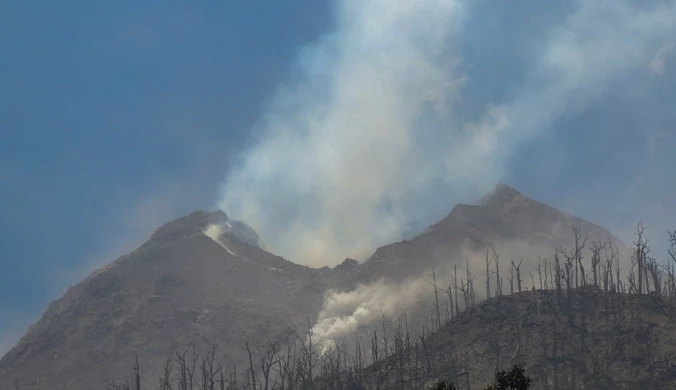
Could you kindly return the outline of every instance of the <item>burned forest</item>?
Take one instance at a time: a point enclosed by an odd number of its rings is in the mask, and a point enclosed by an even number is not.
[[[368,336],[349,343],[343,339],[317,342],[310,319],[306,326],[276,339],[240,340],[239,347],[247,354],[245,366],[219,360],[219,345],[208,340],[188,350],[167,350],[162,372],[152,383],[160,390],[238,390],[242,389],[269,390],[315,389],[320,390],[396,389],[400,390],[530,388],[526,387],[499,387],[494,382],[495,372],[505,376],[510,369],[521,367],[528,373],[528,385],[535,389],[557,390],[570,389],[666,389],[676,387],[676,231],[669,233],[670,247],[665,257],[653,252],[644,225],[637,224],[628,267],[622,269],[617,247],[612,242],[592,241],[577,228],[571,231],[573,246],[554,248],[550,257],[537,258],[536,267],[524,274],[521,260],[505,260],[495,248],[486,249],[484,269],[475,273],[468,263],[456,264],[448,275],[443,275],[435,268],[431,268],[428,279],[429,292],[424,324],[413,325],[406,311],[394,318],[384,318],[368,330]],[[128,361],[129,373],[125,378],[108,378],[108,390],[140,390],[144,370],[138,359]]]

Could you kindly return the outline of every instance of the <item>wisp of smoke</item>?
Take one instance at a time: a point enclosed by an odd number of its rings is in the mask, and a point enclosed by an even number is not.
[[[581,0],[563,22],[542,33],[546,40],[530,73],[507,100],[487,107],[482,118],[472,123],[460,123],[452,109],[464,80],[458,69],[464,15],[472,11],[471,2],[459,0],[338,0],[335,11],[335,30],[303,50],[298,60],[298,77],[278,89],[260,122],[255,143],[229,173],[218,205],[231,215],[252,225],[274,251],[306,265],[334,265],[346,256],[359,258],[380,244],[401,238],[404,228],[423,211],[444,202],[449,209],[455,201],[466,199],[488,190],[505,175],[505,166],[520,147],[552,128],[557,119],[583,111],[606,93],[609,84],[638,70],[646,70],[655,53],[676,31],[676,3],[668,1],[656,2]]]

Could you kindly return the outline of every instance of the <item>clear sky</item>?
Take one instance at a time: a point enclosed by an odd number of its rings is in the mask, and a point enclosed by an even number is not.
[[[251,168],[251,160],[265,155],[288,184],[328,177],[323,165],[309,173],[300,168],[299,156],[316,155],[337,128],[361,142],[393,143],[415,132],[389,109],[418,104],[402,91],[417,91],[416,84],[462,81],[462,88],[452,87],[452,123],[471,135],[475,128],[479,138],[457,138],[449,153],[418,140],[404,147],[402,166],[423,168],[447,154],[460,155],[466,139],[475,143],[489,135],[493,146],[469,159],[444,159],[448,171],[420,182],[420,194],[396,187],[398,196],[377,196],[363,207],[379,207],[374,217],[383,217],[383,204],[400,211],[395,227],[367,244],[425,226],[449,211],[457,201],[468,201],[502,180],[526,194],[604,225],[626,241],[636,221],[645,220],[658,245],[665,229],[676,229],[676,1],[617,1],[612,8],[602,1],[512,2],[477,1],[461,10],[446,8],[446,0],[424,0],[425,9],[393,10],[394,0],[372,2],[301,0],[295,1],[109,2],[69,1],[33,3],[11,0],[0,2],[0,317],[0,354],[68,287],[145,240],[155,227],[192,210],[236,207],[228,212],[250,220],[274,244],[282,207],[299,200],[298,194]],[[278,123],[307,123],[317,111],[331,114],[314,122],[321,144],[306,134],[292,139]],[[433,138],[449,133],[442,116],[411,111],[421,128],[438,126]],[[354,65],[366,64],[389,81],[370,90],[357,89],[373,81]],[[365,99],[357,118],[344,119],[340,99]],[[291,114],[278,107],[286,95],[314,109],[295,107]],[[325,163],[346,166],[347,150],[329,143],[339,156]],[[371,131],[368,122],[403,129],[399,134]],[[321,217],[332,223],[335,210],[320,202]],[[297,217],[293,226],[315,228],[316,221]],[[427,45],[419,53],[405,45],[417,33],[416,44]],[[307,191],[331,191],[336,181],[322,187],[312,184]],[[275,243],[289,258],[298,249]],[[377,188],[390,194],[394,187],[389,181]],[[373,119],[376,114],[395,118],[397,123]],[[336,79],[358,88],[346,92]],[[375,221],[363,221],[362,228],[371,230]],[[229,194],[245,192],[247,201]],[[436,32],[449,37],[437,43]]]

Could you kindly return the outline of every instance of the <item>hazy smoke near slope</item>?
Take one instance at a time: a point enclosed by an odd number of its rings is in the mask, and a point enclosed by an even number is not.
[[[319,315],[317,323],[313,328],[313,333],[318,343],[328,343],[348,336],[356,331],[360,326],[372,323],[384,316],[389,319],[418,302],[422,297],[429,294],[430,287],[426,280],[419,278],[400,283],[390,283],[382,280],[369,285],[361,285],[352,291],[344,292],[328,291],[325,297],[323,309]]]
[[[472,11],[470,1],[432,0],[403,1],[383,0],[363,1],[343,0],[336,3],[335,30],[306,48],[298,60],[298,76],[278,90],[261,121],[257,140],[227,177],[220,206],[233,216],[254,226],[272,250],[301,263],[312,265],[336,264],[346,256],[361,257],[379,244],[398,239],[409,222],[444,198],[449,209],[457,200],[466,200],[488,190],[505,174],[504,167],[520,147],[551,128],[560,118],[581,112],[603,96],[609,84],[638,70],[647,70],[658,49],[676,32],[676,4],[672,1],[653,2],[580,0],[562,22],[541,33],[547,37],[533,68],[507,100],[487,106],[483,118],[475,123],[460,123],[454,115],[454,106],[465,80],[457,65],[462,64],[457,43],[462,39],[463,16]]]
[[[362,327],[377,324],[383,315],[388,320],[394,320],[406,311],[410,314],[421,307],[421,301],[430,305],[434,303],[431,269],[421,269],[419,274],[400,282],[382,280],[366,285],[359,285],[356,289],[349,291],[329,291],[325,294],[323,307],[313,328],[313,334],[317,343],[323,347],[331,346],[334,340],[346,340]],[[520,283],[522,291],[544,288],[548,283],[552,283],[551,272],[556,246],[549,242],[534,242],[530,240],[507,240],[493,243],[496,251],[501,272],[502,294],[509,294],[512,287],[516,293]],[[435,269],[442,321],[445,317],[448,302],[447,289],[452,286],[451,277],[457,275],[458,286],[462,286],[467,279],[466,274],[467,268],[473,277],[474,292],[477,303],[488,298],[485,275],[490,274],[491,296],[495,296],[497,282],[495,272],[495,263],[492,250],[488,253],[490,270],[486,272],[486,252],[463,250],[451,260],[438,263]],[[613,248],[608,245],[599,253],[605,262],[613,251],[620,251],[620,266],[625,268],[629,260],[629,255],[621,243],[613,241]],[[550,238],[562,244],[562,249],[569,250],[574,249],[573,232],[566,228],[564,232],[553,232]],[[599,231],[584,232],[588,239],[588,245],[594,241],[605,242],[612,238]],[[512,267],[512,261],[519,270],[521,282],[513,278],[513,285],[509,286]],[[588,246],[582,253],[584,261],[588,263],[593,255]],[[459,295],[459,309],[464,310],[463,296]],[[458,290],[452,292],[461,294]],[[591,272],[590,266],[586,271]]]
[[[382,279],[367,285],[360,285],[352,291],[337,291],[331,290],[326,292],[322,309],[318,316],[317,322],[313,327],[313,334],[318,344],[324,346],[331,346],[334,340],[342,340],[352,335],[362,326],[373,324],[384,316],[386,320],[391,320],[396,318],[425,299],[431,299],[433,293],[431,270],[421,269],[419,274],[399,282],[395,281]],[[449,276],[453,270],[453,264],[445,263],[436,267],[436,277],[441,296],[443,301],[445,294],[443,290],[449,285]],[[484,260],[484,254],[470,251],[462,251],[459,257],[469,262],[472,272],[479,270]],[[465,264],[460,264],[459,279],[464,271]],[[486,294],[477,288],[477,296],[483,298]],[[516,253],[511,250],[515,248],[509,248],[511,254]]]

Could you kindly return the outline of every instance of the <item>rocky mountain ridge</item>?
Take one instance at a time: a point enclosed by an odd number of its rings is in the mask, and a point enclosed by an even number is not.
[[[6,388],[17,379],[24,389],[78,389],[101,385],[102,378],[115,378],[128,373],[130,358],[135,354],[152,379],[162,370],[162,362],[171,349],[186,349],[209,340],[219,344],[223,360],[246,366],[243,341],[253,339],[280,339],[298,334],[315,321],[324,304],[324,294],[329,290],[344,290],[384,278],[399,281],[427,273],[433,267],[464,263],[468,253],[481,253],[491,246],[500,246],[507,257],[532,256],[534,252],[553,253],[555,247],[570,245],[571,228],[575,225],[592,239],[617,241],[605,229],[525,197],[508,186],[500,185],[478,205],[458,205],[442,220],[412,239],[380,247],[364,264],[348,259],[332,269],[315,269],[299,265],[266,251],[255,231],[231,219],[223,212],[195,212],[162,226],[140,247],[92,274],[82,282],[70,288],[63,297],[53,302],[38,323],[32,326],[18,344],[0,360],[0,388]],[[206,230],[211,225],[223,227],[215,234]]]

